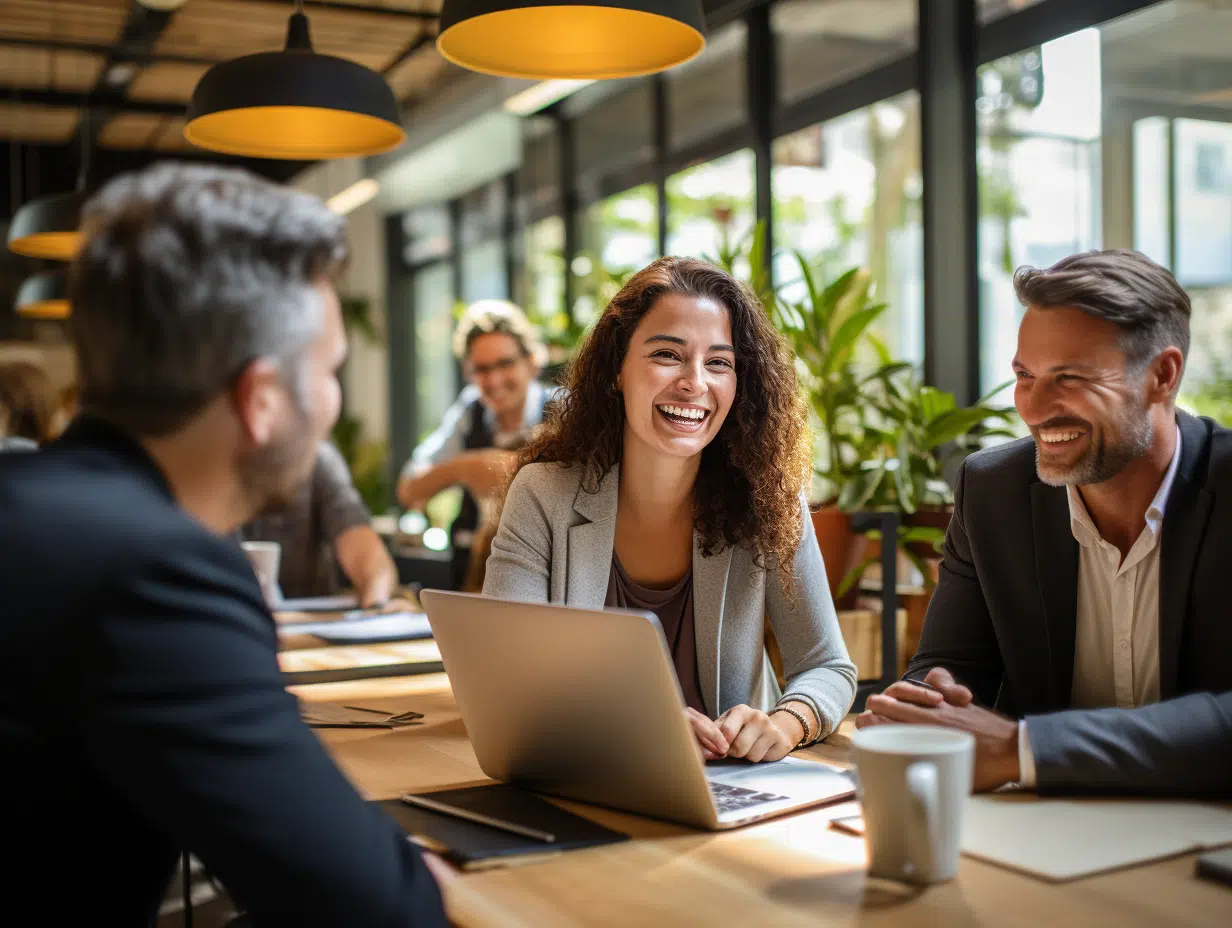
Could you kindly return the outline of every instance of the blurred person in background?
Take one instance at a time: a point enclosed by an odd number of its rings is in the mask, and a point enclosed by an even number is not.
[[[447,410],[438,428],[414,451],[402,471],[397,488],[398,499],[407,509],[420,509],[437,493],[457,485],[464,489],[462,507],[450,530],[454,552],[454,587],[460,587],[467,573],[473,535],[483,521],[482,503],[489,502],[503,488],[517,451],[543,419],[545,407],[558,391],[537,381],[547,354],[539,335],[519,307],[504,300],[481,300],[468,306],[454,333],[454,353],[463,363],[469,383]]]
[[[55,395],[47,374],[40,365],[27,361],[9,361],[0,363],[0,451],[33,450],[55,436]]]
[[[281,548],[278,582],[282,596],[293,598],[323,596],[338,593],[342,587],[337,566],[355,591],[362,607],[387,605],[398,584],[397,568],[381,537],[371,528],[371,515],[355,487],[345,459],[331,442],[320,443],[312,473],[288,506],[264,513],[244,525],[238,533],[240,540],[277,542]]]
[[[258,925],[445,926],[446,918],[430,866],[402,829],[357,793],[304,722],[279,669],[275,626],[250,563],[231,537],[238,527],[273,505],[290,502],[309,475],[341,405],[337,374],[348,348],[334,279],[346,261],[345,221],[316,199],[230,168],[164,163],[111,181],[85,208],[82,249],[72,265],[70,331],[77,354],[82,411],[65,434],[37,454],[0,457],[0,588],[5,594],[0,629],[0,815],[6,838],[23,850],[0,873],[0,894],[39,900],[60,924],[152,925],[178,855],[193,854],[222,881]],[[81,867],[77,836],[94,836],[106,846]]]

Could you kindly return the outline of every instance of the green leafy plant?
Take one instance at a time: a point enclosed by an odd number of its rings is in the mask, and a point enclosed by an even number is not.
[[[731,273],[747,261],[747,281],[796,355],[798,373],[819,433],[814,472],[822,486],[822,500],[844,511],[893,510],[910,517],[922,510],[946,511],[954,498],[942,472],[955,456],[968,453],[992,435],[1014,436],[1008,427],[1013,411],[990,403],[1003,384],[968,408],[959,406],[953,394],[922,383],[919,373],[912,363],[894,359],[873,328],[888,306],[876,300],[871,273],[865,268],[851,268],[824,285],[818,281],[818,268],[797,251],[793,255],[800,279],[793,288],[804,295],[793,300],[771,282],[764,227],[759,225],[744,242],[723,241],[715,262]],[[925,524],[901,524],[896,541],[927,579],[926,553],[940,550],[944,528]],[[847,574],[837,592],[845,593],[877,558],[873,556]]]
[[[866,427],[865,456],[845,488],[839,504],[845,508],[895,510],[911,515],[921,508],[943,508],[953,504],[953,493],[942,474],[949,460],[978,448],[986,438],[995,436],[1014,437],[1006,426],[1013,418],[1012,408],[991,405],[990,399],[1005,387],[1003,383],[970,407],[959,407],[953,394],[922,383],[915,368],[910,366],[879,381],[883,391],[876,401],[878,425]]]
[[[970,407],[959,407],[953,394],[921,383],[917,370],[911,368],[885,381],[886,392],[877,405],[885,425],[868,429],[870,454],[860,463],[859,471],[846,486],[852,509],[897,510],[909,518],[920,511],[945,512],[953,503],[953,492],[943,475],[946,467],[954,458],[970,453],[992,436],[1015,437],[1008,427],[1014,414],[1011,408],[991,405],[991,398],[1006,386],[1001,384]],[[933,586],[926,559],[940,553],[946,530],[940,524],[913,524],[909,521],[898,526],[897,545],[925,579],[926,588]],[[844,595],[880,557],[872,553],[845,575],[836,592]],[[873,530],[866,536],[880,541],[881,533]]]
[[[1219,359],[1215,359],[1212,364],[1210,375],[1182,393],[1179,403],[1199,415],[1206,416],[1225,426],[1232,426],[1232,366]]]
[[[814,470],[821,484],[821,500],[851,510],[851,482],[860,475],[861,462],[880,435],[877,403],[872,400],[886,389],[895,375],[911,367],[905,362],[892,362],[884,345],[870,330],[888,306],[874,300],[871,276],[866,269],[852,268],[824,286],[817,281],[814,267],[799,251],[793,254],[803,288],[803,297],[790,301],[771,282],[764,224],[759,224],[745,242],[725,242],[715,262],[732,274],[743,256],[749,269],[748,282],[779,331],[784,335],[797,358],[797,371],[818,430],[819,438]]]

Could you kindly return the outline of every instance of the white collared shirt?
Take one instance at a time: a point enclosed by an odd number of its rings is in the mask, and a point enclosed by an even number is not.
[[[1123,560],[1119,549],[1102,538],[1090,517],[1077,487],[1067,487],[1071,532],[1079,545],[1079,555],[1074,662],[1070,704],[1072,708],[1135,707],[1159,702],[1159,541],[1167,502],[1178,470],[1181,454],[1181,433],[1178,425],[1174,453],[1166,473],[1145,515],[1145,527]],[[1025,723],[1019,727],[1020,784],[1033,787],[1035,770]]]

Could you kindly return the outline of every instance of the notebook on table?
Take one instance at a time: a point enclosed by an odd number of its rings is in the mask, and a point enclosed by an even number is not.
[[[1083,798],[1078,799],[1038,798],[1032,793],[1009,791],[971,797],[966,807],[962,845],[963,854],[1055,883],[1090,876],[1184,854],[1232,844],[1232,808],[1196,802],[1142,799]],[[834,820],[831,827],[852,834],[865,834],[861,816],[846,816]]]
[[[404,611],[391,613],[378,613],[367,616],[315,622],[300,622],[278,626],[279,634],[284,636],[313,635],[330,644],[367,644],[406,640],[418,640],[432,637],[432,631],[426,615],[422,613]]]
[[[454,865],[468,871],[532,862],[563,852],[628,840],[628,836],[569,812],[531,792],[504,783],[417,794],[437,802],[552,835],[556,840],[547,842],[408,804],[398,799],[379,801],[379,805],[413,837]]]

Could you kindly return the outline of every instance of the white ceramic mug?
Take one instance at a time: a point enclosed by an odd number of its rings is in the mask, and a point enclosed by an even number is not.
[[[963,812],[973,785],[974,738],[965,732],[934,726],[882,724],[855,731],[852,740],[864,820],[871,876],[919,884],[935,883],[951,879],[956,875],[961,840]]]
[[[244,541],[242,546],[253,568],[267,603],[271,609],[280,604],[282,597],[278,581],[281,551],[281,546],[278,542],[258,541]]]

